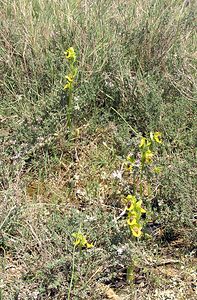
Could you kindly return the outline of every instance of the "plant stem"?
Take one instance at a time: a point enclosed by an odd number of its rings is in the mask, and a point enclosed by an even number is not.
[[[142,199],[143,193],[143,184],[142,183],[143,177],[144,163],[141,164],[140,173],[140,199]]]
[[[75,245],[73,249],[72,262],[72,271],[70,283],[68,292],[68,296],[67,300],[70,300],[70,298],[73,282],[74,278],[75,264],[75,250],[76,246]]]
[[[139,134],[126,120],[117,110],[112,107],[110,108],[115,111],[119,116],[121,119],[122,117],[122,119],[128,126],[133,132],[137,137]]]
[[[72,107],[72,88],[69,89],[68,102],[67,117],[67,123],[69,130],[71,127],[71,121]]]

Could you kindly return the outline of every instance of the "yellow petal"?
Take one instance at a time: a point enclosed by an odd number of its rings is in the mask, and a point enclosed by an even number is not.
[[[146,210],[141,207],[142,203],[142,200],[139,200],[136,204],[136,209],[140,211],[142,213],[146,213]]]
[[[88,243],[87,241],[86,247],[89,249],[93,247],[95,246],[91,243]]]
[[[128,212],[129,211],[132,211],[134,209],[134,205],[132,203],[130,206],[126,208]]]
[[[131,201],[132,203],[136,203],[136,201],[137,201],[135,196],[131,195],[128,195],[126,198],[127,202]]]
[[[141,207],[141,213],[146,213],[146,210],[145,209]]]
[[[65,52],[64,52],[66,56],[66,59],[70,60],[68,59],[73,59],[75,62],[76,58],[76,55],[73,47],[68,48]]]
[[[136,237],[140,237],[142,234],[142,230],[141,232],[142,227],[137,224],[131,227],[132,234]]]
[[[80,240],[78,238],[73,244],[76,246],[80,244]]]
[[[142,200],[139,200],[136,204],[137,207],[141,207],[142,203]]]
[[[153,152],[149,149],[145,152],[145,159],[146,163],[150,163],[152,160],[153,156]]]
[[[131,226],[138,224],[137,223],[136,219],[134,217],[131,221],[131,218],[128,218],[127,221],[128,225]]]
[[[136,237],[140,237],[142,234],[142,232],[141,231],[135,232],[137,231],[132,230],[132,234]]]
[[[140,143],[139,147],[142,148],[144,145],[145,147],[146,142],[146,138],[142,137]]]
[[[64,87],[65,90],[68,89],[72,88],[71,87],[71,83],[70,82],[66,83],[66,85]]]
[[[162,143],[161,134],[160,132],[155,132],[154,135],[154,139],[156,142],[161,144]]]
[[[70,74],[64,77],[70,82],[73,82],[73,78],[72,74]]]

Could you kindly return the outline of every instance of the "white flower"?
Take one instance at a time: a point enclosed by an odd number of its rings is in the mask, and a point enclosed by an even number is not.
[[[119,247],[117,250],[118,255],[122,255],[123,253],[126,249],[126,245],[122,245],[124,246]]]
[[[112,173],[112,177],[115,179],[117,179],[121,181],[122,179],[122,171],[118,170],[117,170]]]
[[[80,110],[80,107],[78,103],[76,103],[75,107],[74,105],[74,110]]]

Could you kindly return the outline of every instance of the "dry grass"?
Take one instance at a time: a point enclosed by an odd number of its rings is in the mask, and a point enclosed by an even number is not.
[[[66,1],[22,0],[6,1],[1,2],[1,45],[0,52],[2,66],[0,116],[1,151],[0,166],[2,170],[0,188],[0,300],[67,299],[72,270],[73,233],[81,227],[84,232],[95,245],[93,249],[76,253],[73,285],[70,299],[88,299],[92,300],[107,299],[181,299],[195,299],[195,278],[196,178],[196,140],[196,37],[194,27],[196,5],[195,1],[170,0],[158,1],[99,0]],[[113,171],[122,170],[125,157],[132,149],[135,139],[130,131],[130,126],[143,134],[150,131],[163,131],[164,144],[159,153],[162,173],[157,182],[153,177],[151,183],[158,190],[150,205],[155,220],[149,229],[153,239],[137,241],[132,239],[126,227],[124,218],[118,219],[124,207],[121,200],[132,184],[125,171],[121,182],[112,177]],[[66,96],[62,89],[66,68],[63,53],[70,45],[76,49],[79,70],[74,97],[73,132],[69,135],[65,124],[66,108]],[[133,281],[128,283],[127,272],[130,267],[133,273]]]

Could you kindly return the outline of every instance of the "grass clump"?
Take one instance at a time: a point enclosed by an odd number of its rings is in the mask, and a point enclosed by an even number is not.
[[[0,162],[1,171],[0,232],[0,299],[103,299],[113,297],[123,299],[138,298],[163,299],[173,294],[182,299],[195,299],[194,286],[196,207],[196,70],[195,1],[170,0],[160,1],[103,1],[67,1],[20,0],[16,1],[4,1],[1,6],[1,42],[0,51],[2,66],[0,116],[1,153]],[[125,214],[125,205],[122,200],[129,196],[130,203]],[[136,221],[130,232],[126,222]],[[138,236],[142,235],[140,239],[132,238],[131,232]],[[129,170],[125,168],[125,159],[129,165]],[[66,48],[66,54],[66,65],[63,56]],[[164,142],[160,145],[160,133]]]

